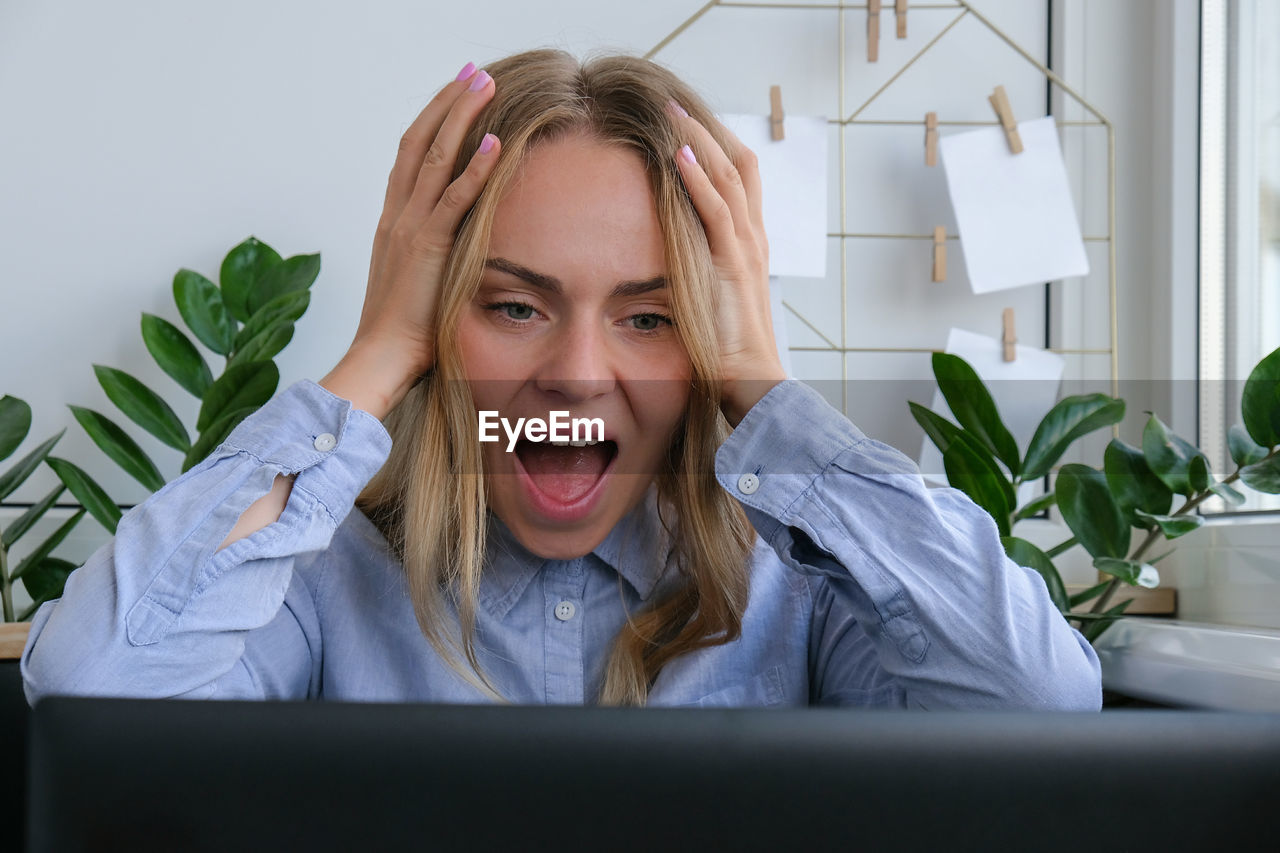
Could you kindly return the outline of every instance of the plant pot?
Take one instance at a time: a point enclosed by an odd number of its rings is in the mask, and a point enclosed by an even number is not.
[[[19,659],[25,646],[30,628],[30,622],[19,622],[17,623],[0,623],[0,661]]]

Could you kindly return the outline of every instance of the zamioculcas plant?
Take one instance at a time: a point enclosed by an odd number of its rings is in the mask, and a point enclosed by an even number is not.
[[[0,532],[0,604],[5,622],[27,621],[42,603],[60,596],[67,577],[76,565],[66,560],[51,555],[88,512],[113,534],[122,514],[102,488],[78,467],[68,461],[50,456],[50,452],[63,435],[64,430],[41,443],[0,474],[0,500],[5,499],[18,488],[44,463],[51,467],[61,482]],[[32,417],[30,406],[25,401],[5,395],[0,401],[0,461],[5,460],[21,446],[29,433]],[[16,544],[54,505],[67,490],[80,504],[81,508],[12,567],[10,557]],[[20,579],[33,603],[22,612],[15,613],[12,584]]]
[[[174,409],[156,392],[125,371],[94,364],[95,375],[110,401],[138,426],[184,455],[180,469],[184,472],[205,458],[245,418],[273,396],[279,383],[279,371],[272,359],[292,340],[294,325],[309,307],[310,289],[320,270],[320,254],[285,257],[252,236],[231,250],[221,264],[219,285],[193,270],[181,269],[174,277],[173,292],[178,312],[192,335],[226,361],[217,378],[187,333],[161,317],[143,313],[140,328],[146,348],[163,371],[199,402],[194,438]],[[152,460],[118,424],[92,409],[70,406],[76,419],[102,451],[148,490],[157,491],[166,482]]]
[[[1120,584],[1154,587],[1160,581],[1154,565],[1173,550],[1154,558],[1147,556],[1159,542],[1183,536],[1203,525],[1203,517],[1193,511],[1213,495],[1237,506],[1245,498],[1234,486],[1238,481],[1261,493],[1280,494],[1280,348],[1260,361],[1245,383],[1242,400],[1243,425],[1232,426],[1227,439],[1235,470],[1220,480],[1213,475],[1206,454],[1171,431],[1155,414],[1149,414],[1139,448],[1114,438],[1105,449],[1101,469],[1081,464],[1063,464],[1057,471],[1053,490],[1019,508],[1015,500],[1018,485],[1045,477],[1073,443],[1085,435],[1123,420],[1125,401],[1100,394],[1066,397],[1054,406],[1037,426],[1024,457],[1001,419],[990,393],[970,365],[956,355],[938,353],[933,356],[934,377],[958,424],[916,403],[909,403],[913,416],[942,453],[948,483],[964,492],[995,519],[1009,558],[1042,574],[1055,605],[1092,642],[1125,610],[1132,598],[1108,607]],[[1073,537],[1046,551],[1011,533],[1016,523],[1056,505]],[[1112,577],[1077,594],[1069,596],[1052,559],[1076,546],[1085,548],[1097,570]],[[1130,549],[1134,527],[1142,534]],[[1088,612],[1074,611],[1091,602]]]

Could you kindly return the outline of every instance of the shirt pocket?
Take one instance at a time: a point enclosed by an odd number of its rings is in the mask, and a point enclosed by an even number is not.
[[[785,696],[784,683],[784,669],[782,665],[776,665],[746,680],[715,691],[687,704],[696,707],[769,707],[783,704]]]

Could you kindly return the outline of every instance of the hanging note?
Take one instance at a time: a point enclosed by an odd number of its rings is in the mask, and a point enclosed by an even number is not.
[[[1088,274],[1089,266],[1052,115],[1018,124],[1025,151],[1012,155],[1003,129],[998,127],[942,137],[939,146],[972,292],[981,293]]]

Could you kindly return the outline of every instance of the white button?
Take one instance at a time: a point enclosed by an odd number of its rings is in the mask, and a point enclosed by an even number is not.
[[[336,445],[336,439],[334,435],[327,433],[323,433],[316,437],[314,441],[314,446],[317,451],[323,452],[327,452],[333,449]]]
[[[556,618],[562,621],[568,621],[574,617],[576,610],[575,605],[568,600],[559,602],[556,606],[554,611]]]
[[[759,479],[755,474],[749,473],[745,473],[739,479],[737,485],[740,492],[747,495],[754,494],[759,487]]]

